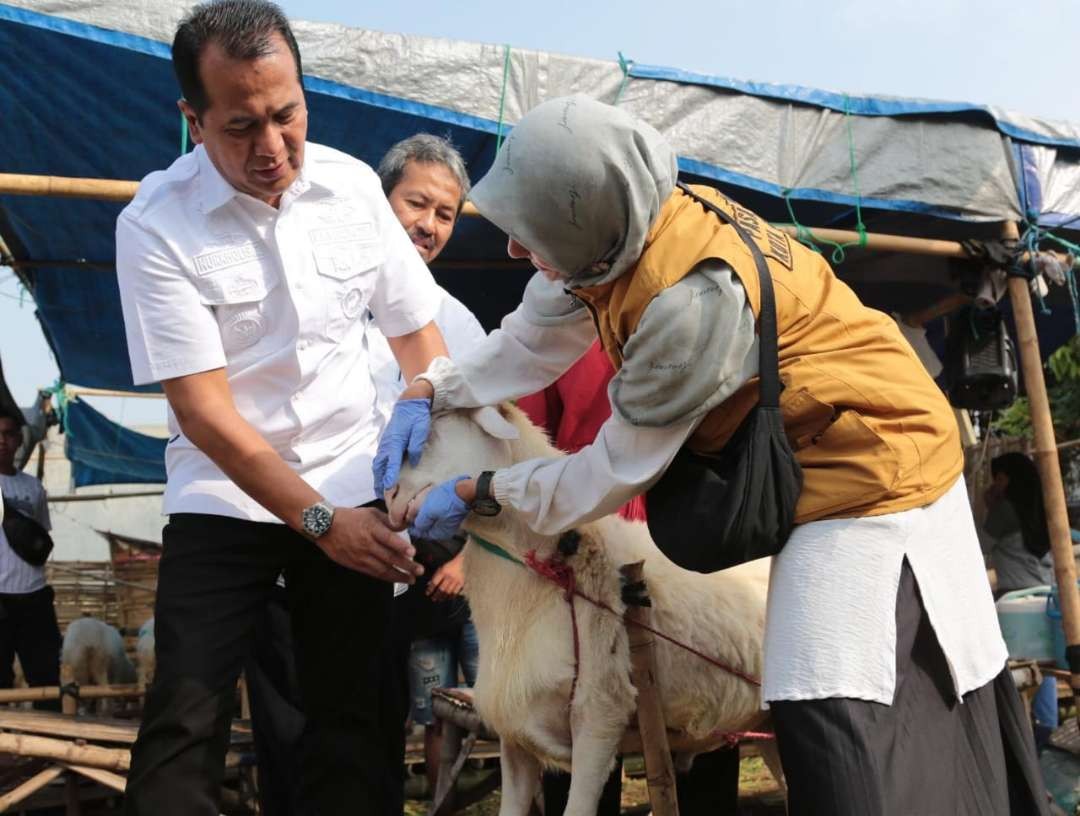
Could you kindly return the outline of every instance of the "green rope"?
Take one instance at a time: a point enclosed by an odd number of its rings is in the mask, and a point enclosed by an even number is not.
[[[189,131],[187,121],[182,111],[180,114],[180,154],[183,155],[188,152],[188,145]]]
[[[504,61],[502,83],[499,105],[496,150],[496,154],[500,150],[503,140],[504,114],[510,67],[511,48],[508,44],[504,46]]]
[[[622,78],[613,102],[613,106],[618,106],[629,79],[630,66],[633,64],[633,60],[627,60],[624,56],[621,51],[617,52],[619,68],[622,72]]]
[[[790,224],[796,228],[796,239],[817,253],[822,254],[821,247],[817,244],[822,243],[833,248],[830,257],[833,264],[838,265],[846,261],[846,250],[852,247],[864,248],[867,244],[867,231],[862,218],[861,201],[861,192],[858,179],[857,157],[851,121],[850,99],[845,93],[844,100],[844,113],[849,152],[849,167],[855,198],[856,230],[858,237],[854,242],[840,243],[815,236],[811,230],[798,222],[790,198],[792,189],[784,189],[783,196],[791,220]]]
[[[471,539],[483,549],[494,555],[519,565],[520,566],[525,566],[525,563],[514,557],[504,550],[496,545],[474,534],[470,534]]]

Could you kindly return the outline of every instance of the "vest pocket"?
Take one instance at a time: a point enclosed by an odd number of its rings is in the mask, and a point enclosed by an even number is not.
[[[803,469],[804,485],[796,510],[796,523],[802,523],[821,518],[860,514],[890,492],[899,477],[899,462],[897,453],[854,408],[836,408],[822,402],[804,390],[792,396],[800,411],[788,415],[789,404],[783,406],[785,415],[789,416],[788,433],[793,442],[796,458]]]

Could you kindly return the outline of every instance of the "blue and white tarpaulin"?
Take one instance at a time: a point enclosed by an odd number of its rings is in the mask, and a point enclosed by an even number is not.
[[[1000,221],[1037,221],[1075,239],[1080,225],[1080,126],[1043,121],[975,104],[848,95],[799,87],[752,83],[630,63],[626,78],[620,63],[516,49],[490,45],[373,32],[331,24],[296,22],[310,113],[309,137],[376,164],[391,143],[422,130],[447,135],[460,147],[475,181],[493,160],[501,110],[506,131],[537,102],[576,91],[618,104],[660,128],[676,147],[687,179],[713,183],[772,221],[789,221],[789,203],[801,223],[851,229],[858,204],[868,230],[941,238],[996,238]],[[0,88],[0,172],[135,180],[170,164],[182,147],[169,47],[176,23],[189,4],[161,0],[0,0],[0,63],[7,67]],[[0,231],[18,259],[55,262],[22,271],[32,285],[41,322],[67,382],[91,387],[132,388],[112,259],[115,219],[122,205],[80,200],[0,196]],[[485,267],[505,258],[505,237],[481,219],[464,219],[435,270],[438,280],[471,307],[490,329],[516,304],[528,272]],[[946,261],[856,253],[838,270],[868,303],[894,312],[917,307],[955,287]],[[1054,315],[1039,317],[1044,353],[1072,334],[1072,309],[1062,289],[1048,300]],[[103,265],[73,267],[76,258]]]

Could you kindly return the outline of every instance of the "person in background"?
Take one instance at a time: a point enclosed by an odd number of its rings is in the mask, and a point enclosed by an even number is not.
[[[28,686],[58,686],[61,638],[54,606],[54,591],[46,582],[44,567],[31,565],[22,559],[11,546],[4,532],[0,528],[0,688],[11,688],[14,681],[14,661],[17,654]],[[0,494],[13,511],[30,517],[47,530],[51,528],[46,491],[38,479],[14,467],[16,453],[22,443],[23,416],[3,408],[0,412]],[[43,701],[35,704],[38,709],[60,710],[59,701]]]
[[[468,686],[475,684],[480,646],[464,595],[463,538],[457,537],[443,541],[414,540],[418,560],[425,568],[425,574],[409,590],[398,595],[395,602],[395,625],[403,663],[407,669],[408,701],[401,714],[402,725],[408,719],[424,728],[425,771],[430,793],[436,789],[442,740],[441,728],[432,711],[431,689],[457,685],[459,670]],[[425,263],[433,263],[449,241],[471,186],[463,158],[447,139],[421,132],[391,146],[376,168],[389,203]],[[367,329],[372,371],[383,428],[390,419],[395,401],[407,384],[373,318]],[[460,356],[486,337],[483,327],[469,309],[440,286],[441,298],[435,321],[443,335],[452,358]]]
[[[597,340],[580,359],[551,385],[542,391],[520,398],[516,403],[535,424],[545,429],[555,446],[568,453],[575,453],[592,443],[603,424],[611,414],[608,386],[616,371]],[[736,747],[697,755],[689,772],[676,774],[676,785],[680,811],[685,816],[734,816],[738,805],[739,751]],[[570,775],[560,771],[545,771],[543,779],[543,797],[547,814],[560,814],[568,802]],[[602,794],[597,816],[617,816],[621,811],[622,758],[618,757]],[[627,520],[645,522],[645,495],[637,495],[619,508],[617,513]]]
[[[1000,455],[991,461],[992,482],[984,496],[987,511],[979,531],[983,552],[989,556],[997,575],[996,597],[1014,590],[1050,584],[1053,578],[1053,569],[1049,554],[1050,545],[1040,477],[1034,462],[1023,453],[1013,452]]]

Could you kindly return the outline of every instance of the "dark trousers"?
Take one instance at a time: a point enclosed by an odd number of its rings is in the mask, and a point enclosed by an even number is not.
[[[34,592],[23,594],[0,594],[0,688],[11,688],[14,681],[14,659],[17,654],[28,686],[58,686],[61,639],[54,607],[54,590],[47,586]],[[60,711],[60,701],[42,701],[34,704],[34,708]]]
[[[739,748],[717,750],[696,756],[689,772],[676,774],[676,791],[680,814],[684,816],[735,816],[738,806]],[[544,772],[542,784],[545,816],[557,816],[563,813],[567,805],[571,777],[567,772]],[[597,816],[618,816],[621,812],[621,788],[622,758],[619,757],[605,785],[597,810]]]
[[[896,616],[896,689],[892,705],[845,698],[799,701],[775,701],[770,704],[789,793],[789,815],[800,816],[1046,816],[1047,806],[1031,731],[1009,672],[1004,670],[997,679],[965,695],[962,705],[955,697],[950,671],[921,601],[910,567],[905,562],[898,592]]]
[[[261,812],[266,816],[296,816],[304,811],[300,793],[300,770],[298,758],[306,720],[303,711],[303,705],[292,640],[292,628],[285,588],[274,586],[270,599],[255,625],[254,650],[244,669],[250,697],[252,724],[258,774],[258,795]]]
[[[402,813],[401,767],[392,761],[403,753],[403,728],[388,728],[391,695],[383,665],[391,644],[391,585],[338,566],[306,539],[282,526],[200,514],[176,514],[164,530],[155,616],[157,668],[137,741],[133,747],[125,810],[129,816],[216,816],[237,678],[251,651],[253,631],[281,572],[285,572],[298,678],[306,720],[299,746],[299,798],[309,815]]]

